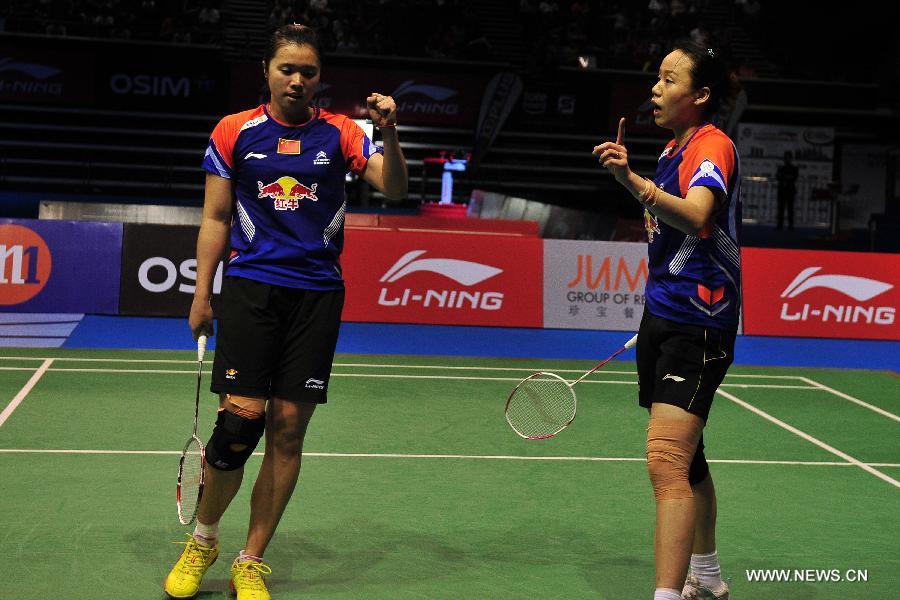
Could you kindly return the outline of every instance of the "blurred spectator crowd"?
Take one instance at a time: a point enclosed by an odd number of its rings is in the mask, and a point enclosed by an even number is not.
[[[188,44],[219,44],[223,41],[221,3],[225,0],[5,0],[0,11],[2,31],[57,36],[68,36],[166,42]]]
[[[523,28],[526,47],[530,49],[529,63],[537,69],[550,69],[559,65],[651,71],[656,69],[674,40],[686,38],[727,53],[735,27],[756,27],[762,8],[759,0],[738,0],[732,3],[726,0],[649,0],[638,1],[581,0],[518,0],[518,18]],[[734,57],[725,56],[733,63]]]
[[[310,26],[317,30],[322,50],[326,52],[391,55],[472,60],[490,60],[491,49],[469,2],[465,0],[380,0],[365,2],[346,0],[275,0],[269,13],[268,26],[270,30],[287,23],[298,23]]]

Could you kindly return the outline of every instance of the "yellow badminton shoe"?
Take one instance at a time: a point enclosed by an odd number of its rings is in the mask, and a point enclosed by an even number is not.
[[[270,600],[271,598],[262,576],[271,574],[271,568],[264,563],[251,560],[242,560],[236,558],[231,569],[231,581],[230,586],[231,592],[237,594],[237,600]]]
[[[219,545],[208,546],[194,538],[191,534],[187,534],[189,539],[185,542],[172,542],[178,544],[184,544],[185,548],[177,562],[164,581],[164,591],[172,598],[180,599],[193,597],[198,593],[202,579],[206,571],[216,560],[219,554]]]

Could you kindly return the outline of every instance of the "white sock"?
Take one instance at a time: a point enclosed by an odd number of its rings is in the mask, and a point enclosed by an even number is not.
[[[238,560],[239,562],[250,561],[259,562],[263,562],[262,557],[247,554],[243,549],[239,552]]]
[[[198,520],[193,533],[193,537],[206,544],[212,546],[217,542],[219,535],[219,524],[218,522],[211,524],[203,524]]]
[[[690,569],[702,585],[716,592],[722,585],[721,572],[718,558],[716,550],[708,554],[692,554],[690,561]]]
[[[657,588],[654,593],[653,600],[681,600],[681,591],[669,588]]]

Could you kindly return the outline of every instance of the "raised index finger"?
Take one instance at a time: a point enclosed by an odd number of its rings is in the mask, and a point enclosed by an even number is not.
[[[616,144],[619,145],[623,144],[622,143],[623,131],[625,120],[624,116],[619,120],[618,129]]]

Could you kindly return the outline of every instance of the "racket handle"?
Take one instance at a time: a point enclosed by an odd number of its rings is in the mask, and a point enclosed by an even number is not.
[[[624,344],[624,349],[629,349],[633,347],[637,342],[638,336],[636,333],[633,337]]]
[[[204,333],[198,337],[197,344],[197,350],[198,362],[202,362],[204,357],[207,341],[207,337]]]

